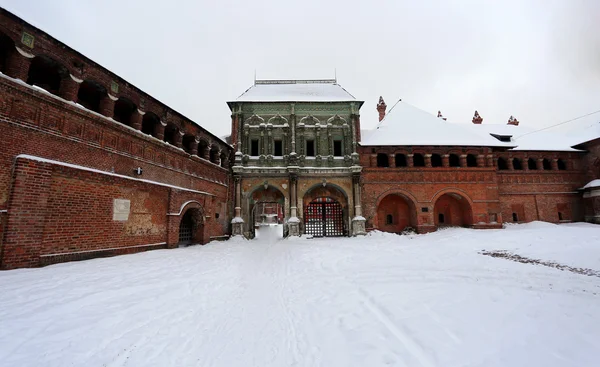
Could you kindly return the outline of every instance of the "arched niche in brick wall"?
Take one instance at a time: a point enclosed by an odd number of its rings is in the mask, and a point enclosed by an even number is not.
[[[417,212],[415,200],[405,192],[396,190],[386,192],[379,197],[377,201],[377,208],[375,217],[373,221],[378,230],[394,233],[399,233],[403,231],[408,227],[417,228]]]
[[[113,119],[125,125],[130,126],[132,125],[132,118],[137,111],[137,106],[128,98],[121,97],[115,102],[114,107],[114,115]]]
[[[9,61],[16,51],[14,41],[8,36],[0,31],[0,70],[3,74],[7,74],[7,70]]]
[[[106,88],[99,83],[95,81],[91,80],[84,80],[79,87],[77,98],[77,103],[78,103],[86,108],[95,112],[99,112],[101,100],[106,97],[107,93]]]
[[[142,122],[142,126],[141,131],[145,134],[150,135],[156,137],[156,133],[158,125],[160,125],[160,118],[155,113],[151,112],[146,112],[143,117]]]
[[[434,204],[434,222],[436,226],[467,226],[473,224],[473,217],[472,202],[466,194],[457,190],[449,189],[437,193],[432,201]]]
[[[43,55],[35,56],[32,60],[28,72],[27,83],[31,85],[37,86],[53,94],[58,95],[62,80],[69,77],[69,70],[63,65],[50,57]]]

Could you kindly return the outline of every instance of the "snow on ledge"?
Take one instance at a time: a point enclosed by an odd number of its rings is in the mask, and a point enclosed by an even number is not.
[[[216,196],[216,195],[206,192],[190,189],[168,184],[145,179],[140,179],[127,176],[119,174],[113,173],[78,165],[57,161],[35,156],[25,154],[21,154],[16,156],[16,158],[21,158],[35,161],[39,162],[52,164],[71,168],[95,173],[141,182],[152,184],[160,186],[167,187],[189,192],[212,196]]]
[[[291,217],[288,219],[288,223],[300,223],[300,219],[297,217]]]
[[[595,179],[586,184],[583,188],[584,189],[600,187],[600,179]]]
[[[244,222],[243,218],[239,217],[234,217],[231,221],[232,225],[234,223],[244,223]]]
[[[354,221],[366,221],[366,219],[362,216],[356,216],[351,220]]]

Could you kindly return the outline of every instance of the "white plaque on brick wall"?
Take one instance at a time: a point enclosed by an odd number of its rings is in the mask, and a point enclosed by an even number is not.
[[[130,200],[124,199],[114,199],[113,206],[113,220],[116,221],[127,221],[129,216],[130,210]]]

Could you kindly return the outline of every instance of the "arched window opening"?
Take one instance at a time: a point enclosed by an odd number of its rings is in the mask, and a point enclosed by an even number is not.
[[[405,155],[403,154],[396,154],[395,157],[395,166],[398,167],[406,167],[407,165],[407,160]]]
[[[214,147],[213,148],[210,152],[210,162],[217,164],[220,162],[218,162],[219,158],[219,153],[218,148]]]
[[[543,160],[543,170],[551,170],[552,168],[550,160],[549,160],[545,158]]]
[[[500,157],[499,156],[497,163],[499,171],[500,170],[508,170],[508,164],[506,160],[504,158]]]
[[[473,154],[468,154],[466,158],[467,166],[468,167],[477,167],[477,157]]]
[[[0,32],[0,72],[6,74],[6,70],[8,65],[8,60],[13,54],[16,50],[15,45],[11,38]]]
[[[131,101],[125,98],[120,98],[115,102],[114,109],[114,114],[113,119],[121,123],[126,125],[131,126],[131,119],[137,108],[135,104]]]
[[[442,159],[441,155],[437,154],[432,154],[431,159],[431,163],[432,167],[442,167]]]
[[[459,156],[456,154],[450,154],[449,157],[449,166],[452,167],[460,167],[460,163]]]
[[[565,162],[561,159],[558,159],[557,162],[557,166],[558,170],[566,170],[566,166]]]
[[[423,155],[419,153],[415,153],[413,157],[413,163],[414,167],[424,167],[425,165],[425,161]]]
[[[195,136],[187,134],[183,136],[182,141],[182,147],[186,153],[191,154],[193,143],[194,145],[195,140]]]
[[[538,169],[536,160],[533,158],[529,158],[527,162],[529,171],[530,170],[536,170]]]
[[[106,97],[107,95],[106,89],[98,83],[94,81],[86,80],[81,83],[79,88],[78,95],[77,103],[78,103],[86,108],[95,112],[99,112],[100,103],[102,99]]]
[[[222,152],[220,156],[220,159],[221,167],[227,168],[229,165],[229,158],[228,154],[225,153],[227,152]]]
[[[151,112],[146,112],[142,120],[142,129],[141,131],[145,134],[153,136],[156,136],[156,129],[159,124],[160,124],[160,120],[158,116],[155,114]]]
[[[388,155],[384,153],[378,153],[377,156],[377,167],[389,167]]]
[[[386,225],[392,225],[393,223],[393,216],[391,214],[387,214],[386,217]]]
[[[512,215],[512,221],[514,222],[518,222],[518,217],[517,213],[513,212]]]
[[[208,150],[208,142],[204,140],[200,140],[198,147],[198,156],[202,158],[207,158]]]
[[[56,61],[46,56],[37,56],[32,59],[29,69],[27,83],[33,85],[40,87],[53,94],[58,94],[60,88],[61,80],[64,78],[69,77],[69,72],[65,67]]]
[[[170,145],[175,145],[176,140],[176,134],[179,134],[178,129],[175,125],[171,124],[167,124],[166,128],[165,126],[164,136],[163,140],[167,143],[172,144]]]
[[[515,170],[523,170],[521,160],[517,158],[514,158],[512,162],[514,171]]]

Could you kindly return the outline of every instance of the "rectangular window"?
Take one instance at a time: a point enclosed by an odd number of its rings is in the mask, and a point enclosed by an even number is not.
[[[283,156],[283,145],[281,140],[275,140],[274,143],[274,156]]]
[[[333,144],[334,144],[333,148],[334,152],[334,156],[343,156],[342,149],[342,141],[340,140],[334,140]]]
[[[306,156],[310,156],[311,157],[315,156],[315,151],[314,140],[307,140],[306,143]]]
[[[250,155],[253,156],[258,156],[259,154],[259,142],[257,139],[253,139],[252,141],[251,139],[251,148]]]

